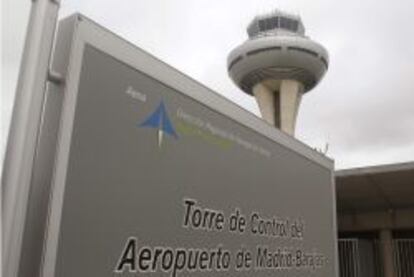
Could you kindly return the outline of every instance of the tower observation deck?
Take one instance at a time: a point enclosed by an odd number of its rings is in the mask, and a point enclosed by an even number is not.
[[[248,40],[233,50],[228,57],[228,72],[230,77],[241,90],[255,97],[264,120],[289,134],[294,135],[296,119],[302,95],[316,86],[327,70],[329,61],[328,54],[325,47],[305,36],[305,28],[299,16],[277,10],[271,13],[255,17],[247,28]]]

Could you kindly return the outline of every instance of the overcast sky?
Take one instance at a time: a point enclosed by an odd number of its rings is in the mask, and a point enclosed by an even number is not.
[[[323,148],[329,143],[328,156],[335,158],[336,168],[344,168],[410,161],[414,159],[414,0],[389,1],[383,0],[287,0],[283,1],[197,0],[154,0],[148,1],[126,0],[62,0],[60,18],[79,11],[135,44],[252,112],[258,115],[258,109],[254,100],[240,91],[227,76],[226,59],[229,52],[247,38],[245,28],[254,15],[278,8],[301,15],[306,29],[306,34],[326,47],[330,55],[329,71],[319,85],[304,97],[300,109],[296,132],[298,139],[313,147]],[[2,44],[0,161],[3,156],[23,43],[30,5],[30,0],[2,0]]]

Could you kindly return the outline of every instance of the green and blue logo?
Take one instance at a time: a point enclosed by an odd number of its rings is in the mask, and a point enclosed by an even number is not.
[[[158,133],[158,147],[162,147],[161,146],[163,142],[164,134],[172,137],[178,140],[178,136],[172,123],[168,115],[164,102],[161,100],[158,106],[153,113],[148,116],[138,127],[145,127],[157,129]]]

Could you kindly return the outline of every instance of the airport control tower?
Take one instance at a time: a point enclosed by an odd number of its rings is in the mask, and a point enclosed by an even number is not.
[[[305,36],[305,29],[299,16],[277,10],[271,13],[255,17],[247,29],[249,39],[231,52],[228,58],[228,71],[231,78],[240,89],[255,97],[264,120],[285,132],[293,136],[298,109],[302,95],[316,86],[327,70],[329,61],[326,49],[318,43]]]

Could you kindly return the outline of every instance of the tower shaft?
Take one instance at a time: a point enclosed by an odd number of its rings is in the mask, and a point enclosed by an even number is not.
[[[303,91],[303,85],[299,82],[295,80],[266,80],[255,85],[252,90],[257,102],[263,118],[266,122],[275,126],[281,130],[293,136],[294,134],[296,119]]]

